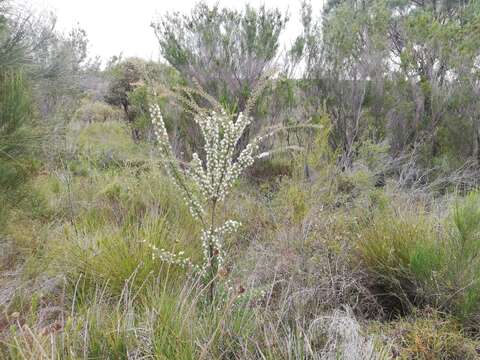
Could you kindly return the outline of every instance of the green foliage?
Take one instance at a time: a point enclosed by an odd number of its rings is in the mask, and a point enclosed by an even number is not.
[[[400,217],[385,211],[377,216],[359,235],[358,248],[365,266],[377,276],[376,284],[381,286],[387,298],[394,297],[399,301],[404,311],[408,311],[412,301],[420,306],[427,301],[436,301],[427,298],[435,294],[435,289],[428,288],[437,281],[436,277],[444,264],[445,250],[440,247],[435,237],[434,226],[426,219],[419,214],[412,216]]]
[[[385,166],[386,159],[388,155],[388,146],[385,144],[374,143],[368,140],[362,143],[358,148],[358,158],[362,161],[367,165],[370,170],[378,172],[383,171]]]
[[[6,70],[18,69],[18,64],[23,64],[25,60],[24,45],[23,43],[26,36],[24,25],[12,23],[11,16],[8,16],[11,9],[11,4],[4,0],[0,1],[0,2],[0,65],[2,68],[2,72]]]
[[[104,98],[107,103],[113,106],[118,107],[122,110],[124,117],[132,131],[132,136],[134,140],[147,139],[151,127],[148,111],[148,93],[147,89],[154,83],[162,83],[163,86],[173,86],[178,85],[179,81],[178,76],[174,70],[162,64],[144,60],[139,58],[131,58],[125,59],[117,58],[113,58],[109,64],[106,72],[109,78],[108,88]]]
[[[3,156],[8,156],[12,157],[24,153],[25,144],[26,140],[22,131],[27,123],[31,120],[32,112],[25,81],[22,75],[18,73],[2,73],[0,76],[0,82],[1,86],[0,91],[1,136],[0,151]]]
[[[435,223],[432,218],[421,210],[409,209],[411,215],[400,214],[386,210],[378,212],[359,233],[358,250],[364,264],[376,277],[376,284],[385,294],[385,303],[393,309],[400,304],[402,311],[410,311],[412,306],[431,306],[443,311],[447,311],[455,315],[467,325],[476,326],[470,322],[480,310],[480,299],[478,295],[480,287],[478,279],[480,272],[480,243],[479,239],[480,229],[480,203],[478,193],[472,193],[455,205],[449,218],[440,223]]]
[[[92,101],[88,99],[84,99],[79,107],[73,116],[73,120],[85,123],[101,122],[110,121],[120,120],[121,114],[119,110],[103,102],[99,101]]]
[[[310,200],[310,194],[298,183],[288,179],[284,179],[281,183],[279,188],[275,195],[275,205],[284,209],[283,213],[281,214],[283,222],[288,222],[292,224],[301,224],[303,221],[311,205]]]
[[[306,64],[304,77],[314,80],[306,88],[307,102],[320,98],[327,103],[327,110],[331,115],[333,128],[330,145],[339,152],[343,166],[352,167],[356,153],[353,145],[370,139],[375,143],[388,140],[390,154],[395,158],[402,154],[411,152],[414,146],[423,147],[422,156],[415,164],[421,168],[430,169],[437,166],[436,159],[448,159],[448,164],[443,165],[446,171],[431,175],[431,179],[440,178],[450,173],[473,157],[478,164],[479,154],[478,108],[476,99],[479,95],[478,68],[474,59],[478,58],[478,32],[480,20],[480,9],[478,1],[456,2],[436,2],[388,1],[380,0],[366,3],[351,1],[331,1],[327,6],[322,19],[312,19],[310,7],[306,3],[302,11],[303,33],[298,38],[292,51],[294,60],[304,57]],[[320,106],[318,102],[309,112],[314,114]]]
[[[110,64],[109,72],[112,79],[109,85],[108,91],[105,97],[105,101],[109,104],[122,107],[126,113],[128,110],[128,93],[134,89],[135,84],[141,80],[142,73],[142,69],[141,67],[142,61],[138,59],[130,59],[132,60],[121,61]]]
[[[117,228],[111,228],[103,212],[97,211],[91,214],[86,214],[77,222],[78,236],[71,228],[65,240],[68,245],[62,244],[52,250],[51,254],[54,258],[54,263],[58,270],[67,275],[73,288],[77,279],[80,285],[78,291],[83,297],[89,296],[91,291],[98,287],[106,286],[108,293],[115,297],[120,296],[123,288],[128,283],[132,289],[139,290],[156,277],[170,273],[170,277],[177,274],[179,280],[181,272],[178,268],[169,269],[167,265],[156,259],[152,258],[152,245],[174,251],[178,247],[182,246],[188,255],[195,257],[194,249],[184,247],[187,237],[180,224],[170,224],[165,217],[156,219],[152,216],[147,216],[141,221],[143,225],[139,226],[128,220],[128,213],[126,221]]]
[[[115,121],[108,121],[104,122],[99,122],[88,125],[78,132],[72,131],[69,135],[76,144],[79,157],[101,168],[105,168],[123,166],[127,164],[140,164],[149,158],[144,154],[148,146],[144,144],[135,144],[129,133],[128,127],[123,123]]]
[[[464,200],[455,205],[452,216],[451,230],[449,240],[449,244],[451,248],[450,255],[451,262],[448,277],[448,285],[456,290],[455,296],[448,300],[449,305],[454,306],[456,312],[463,320],[468,321],[473,314],[477,314],[480,309],[480,295],[479,297],[480,283],[479,279],[480,271],[480,196],[478,192],[472,192]]]
[[[32,107],[25,81],[21,73],[5,72],[0,74],[0,187],[5,190],[14,188],[23,181],[28,172],[29,168],[28,164],[29,160],[26,156],[35,145],[35,140],[31,126],[32,122]]]
[[[177,359],[192,360],[196,358],[196,347],[186,327],[187,312],[177,299],[178,294],[171,291],[164,287],[154,287],[134,306],[133,300],[139,300],[134,292],[126,287],[122,300],[112,303],[102,292],[101,287],[87,303],[72,302],[72,311],[61,326],[58,321],[43,326],[36,313],[38,306],[34,306],[33,298],[28,317],[20,319],[24,324],[21,329],[16,326],[14,317],[10,318],[11,324],[9,331],[11,341],[0,344],[0,354],[10,359],[42,359],[47,358],[76,359],[84,357],[95,359],[129,359],[132,355],[163,359]]]
[[[292,160],[288,157],[276,156],[268,159],[257,161],[248,172],[250,179],[256,182],[271,181],[276,181],[284,177],[290,177],[293,172]]]
[[[224,237],[228,256],[218,272],[217,290],[210,303],[205,300],[205,283],[184,268],[152,257],[152,246],[176,254],[180,249],[195,263],[201,262],[202,250],[197,241],[202,231],[165,177],[150,141],[154,135],[148,108],[151,87],[156,91],[175,155],[189,162],[192,152],[204,146],[188,112],[173,105],[168,96],[188,96],[185,85],[201,86],[232,114],[244,109],[253,89],[279,63],[280,37],[289,18],[279,10],[264,7],[235,10],[198,3],[190,14],[170,13],[152,25],[168,65],[135,58],[112,58],[104,71],[88,58],[86,32],[78,27],[64,35],[54,29],[54,16],[38,17],[11,2],[0,0],[0,358],[4,359],[284,359],[365,358],[478,359],[480,303],[480,193],[473,192],[464,197],[445,193],[456,185],[462,191],[476,182],[480,157],[479,87],[480,1],[328,0],[322,18],[314,19],[311,5],[302,3],[302,31],[287,54],[286,61],[260,95],[243,143],[265,127],[288,127],[267,138],[261,151],[287,146],[301,150],[293,154],[273,151],[259,162],[232,188],[231,201],[218,207],[219,219],[238,218],[244,224],[238,233]],[[427,190],[403,191],[411,183]],[[429,191],[442,187],[442,195],[434,198]],[[190,101],[198,100],[201,91],[192,90]],[[307,122],[317,125],[319,130],[301,127]],[[39,126],[49,141],[40,141]]]
[[[58,219],[62,219],[66,222],[55,236],[51,238],[45,250],[39,258],[52,273],[66,274],[72,287],[80,278],[82,293],[89,295],[97,286],[105,286],[111,296],[119,296],[126,281],[130,281],[130,285],[136,289],[140,288],[166,271],[166,265],[157,259],[152,259],[152,246],[173,250],[183,249],[186,255],[195,260],[198,259],[199,250],[191,240],[198,235],[198,230],[185,207],[177,202],[174,191],[157,171],[139,171],[135,168],[128,167],[97,170],[89,162],[86,166],[90,181],[85,182],[84,175],[72,178],[67,173],[58,178],[47,178],[35,185],[44,195],[47,208]],[[181,273],[179,269],[171,268],[170,273]],[[96,204],[86,207],[82,204]]]
[[[178,204],[172,188],[164,181],[162,175],[152,170],[138,173],[135,168],[127,168],[100,170],[89,167],[90,182],[85,183],[82,176],[72,179],[47,179],[36,185],[46,196],[46,205],[55,216],[68,222],[52,240],[40,260],[51,264],[51,271],[68,275],[74,285],[79,276],[82,280],[82,288],[87,294],[98,286],[107,286],[111,295],[118,296],[127,280],[131,280],[131,286],[142,287],[145,281],[152,281],[152,276],[159,276],[166,268],[161,261],[152,259],[152,246],[173,250],[183,249],[188,257],[198,259],[198,250],[191,240],[199,233],[185,206]],[[91,207],[85,207],[81,204],[96,204]],[[171,269],[172,274],[179,269]]]
[[[159,22],[152,24],[158,39],[161,51],[165,59],[189,81],[197,81],[204,90],[216,98],[227,108],[232,108],[243,111],[247,100],[258,84],[262,74],[268,69],[268,65],[274,58],[279,47],[279,37],[288,19],[275,9],[271,10],[262,6],[258,10],[249,6],[242,11],[221,8],[217,5],[211,7],[203,2],[199,2],[193,8],[190,16],[177,13],[168,14],[161,18]]]

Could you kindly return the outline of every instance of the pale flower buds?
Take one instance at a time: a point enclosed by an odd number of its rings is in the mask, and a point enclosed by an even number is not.
[[[258,150],[258,141],[254,141],[246,146],[237,157],[237,145],[245,130],[251,123],[252,119],[240,112],[235,119],[223,110],[219,113],[214,111],[197,115],[194,120],[199,127],[204,141],[205,160],[201,160],[197,153],[192,154],[192,159],[186,170],[182,170],[174,164],[173,154],[165,124],[158,105],[152,103],[150,110],[155,135],[160,147],[162,159],[168,175],[184,195],[184,199],[192,215],[204,225],[201,238],[205,261],[203,269],[205,270],[210,261],[210,249],[214,249],[213,254],[221,265],[223,261],[223,254],[222,243],[225,236],[236,231],[240,224],[232,220],[227,221],[221,226],[217,228],[205,228],[203,204],[223,201],[244,169],[253,164]],[[155,253],[161,260],[176,263],[182,262],[178,257],[162,250]],[[192,182],[198,192],[189,187]],[[201,200],[197,199],[194,194],[201,194]]]

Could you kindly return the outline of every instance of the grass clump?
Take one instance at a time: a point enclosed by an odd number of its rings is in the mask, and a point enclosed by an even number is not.
[[[70,305],[72,311],[66,311],[59,307],[57,312],[48,321],[39,318],[36,314],[48,311],[48,308],[31,308],[27,317],[14,314],[8,318],[9,326],[9,340],[1,343],[0,354],[11,359],[77,359],[81,358],[94,359],[133,359],[143,358],[191,360],[195,359],[195,345],[187,327],[186,311],[181,307],[182,301],[177,300],[181,293],[169,291],[167,286],[151,288],[141,297],[130,288],[129,283],[126,283],[120,298],[113,302],[99,286],[88,300],[80,303],[75,297]]]
[[[451,313],[464,322],[473,325],[472,320],[477,318],[480,308],[479,286],[480,264],[480,196],[475,192],[453,204],[449,216],[440,219],[438,214],[420,209],[409,209],[407,214],[402,210],[383,210],[376,213],[359,230],[357,248],[364,265],[373,276],[377,294],[382,299],[385,306],[395,313],[407,313],[415,307],[423,307],[428,306]]]
[[[435,311],[431,309],[427,309],[423,311],[416,311],[411,315],[403,319],[399,319],[393,322],[385,324],[377,324],[370,327],[371,332],[380,332],[387,340],[390,344],[391,348],[391,356],[396,359],[426,359],[463,360],[478,359],[479,342],[467,336],[463,330],[461,325],[457,320]]]
[[[162,262],[157,259],[153,259],[151,246],[162,248],[171,249],[184,243],[180,232],[166,222],[164,218],[147,217],[139,228],[127,225],[122,228],[104,228],[94,234],[75,235],[72,231],[68,237],[65,245],[64,241],[51,251],[50,256],[54,257],[54,265],[57,271],[66,274],[73,284],[81,276],[81,290],[86,291],[106,283],[110,294],[119,296],[126,282],[130,280],[136,289],[141,288],[148,281],[152,281],[152,277],[156,276],[164,270]],[[193,249],[185,246],[187,255],[195,256]],[[175,268],[171,272],[177,272],[181,269]]]
[[[75,135],[76,139],[71,139],[77,146],[79,156],[90,162],[100,168],[120,167],[129,164],[139,164],[148,160],[146,148],[149,147],[145,144],[137,144],[133,141],[128,128],[124,123],[109,120],[104,122],[95,122],[88,125],[77,131],[72,131],[71,137]]]
[[[154,171],[143,173],[138,176],[129,176],[128,167],[120,173],[109,171],[93,172],[90,183],[74,182],[69,191],[65,184],[56,196],[57,200],[53,204],[63,203],[64,217],[68,222],[59,229],[56,240],[51,240],[45,260],[52,265],[54,273],[66,273],[72,284],[81,276],[82,288],[93,289],[97,286],[105,284],[111,293],[119,295],[126,282],[130,279],[136,288],[140,287],[163,271],[163,262],[152,258],[152,246],[177,251],[180,247],[191,260],[197,260],[200,251],[191,240],[199,231],[183,204],[176,202],[170,186],[162,184],[160,175]],[[162,186],[152,186],[153,181]],[[95,206],[84,206],[92,202]]]
[[[438,244],[435,236],[434,225],[425,216],[411,217],[407,215],[401,216],[388,215],[386,212],[375,216],[369,226],[359,233],[358,248],[364,264],[375,277],[374,283],[384,302],[392,302],[391,306],[401,307],[396,311],[407,312],[413,304],[423,304],[428,301],[429,294],[436,292],[428,287],[436,280],[431,278],[441,269],[443,263],[443,250]]]

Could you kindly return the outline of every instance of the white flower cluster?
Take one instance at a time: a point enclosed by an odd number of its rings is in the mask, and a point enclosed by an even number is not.
[[[173,157],[173,153],[164,121],[159,106],[153,103],[150,107],[150,113],[154,129],[154,133],[160,148],[163,159],[165,169],[167,173],[172,179],[177,188],[181,191],[184,200],[188,207],[190,212],[194,218],[199,219],[203,216],[204,210],[200,202],[186,187],[186,185],[182,178],[179,168]]]
[[[155,245],[149,244],[148,245],[152,250],[152,259],[154,260],[159,259],[163,262],[174,265],[183,266],[181,267],[197,268],[197,266],[193,264],[189,258],[184,256],[185,253],[182,251],[175,253],[167,251],[164,248],[158,249]]]
[[[234,183],[238,178],[243,170],[254,162],[255,158],[253,154],[257,151],[258,147],[256,142],[250,144],[235,158],[235,154],[236,146],[242,135],[245,129],[251,122],[251,118],[240,113],[235,120],[224,112],[220,113],[212,111],[211,113],[199,115],[194,118],[201,130],[205,145],[205,163],[202,163],[197,153],[194,152],[189,174],[199,187],[205,199],[222,201],[228,193]]]
[[[204,259],[209,259],[213,255],[216,260],[218,268],[223,264],[224,260],[224,253],[222,244],[222,240],[226,235],[234,233],[240,227],[240,223],[236,221],[232,220],[228,220],[220,227],[213,230],[203,230],[201,237],[202,245],[203,249]],[[203,272],[208,271],[207,267],[212,265],[212,262],[205,261],[203,269]],[[214,252],[214,254],[210,254],[211,248]]]
[[[246,128],[251,122],[251,118],[240,113],[235,120],[224,112],[220,113],[212,112],[195,116],[195,121],[198,125],[204,138],[206,159],[203,163],[198,154],[194,152],[187,174],[196,184],[206,200],[222,201],[245,168],[253,164],[258,146],[258,140],[250,143],[236,156],[235,152],[237,144]],[[150,111],[155,134],[164,155],[171,156],[172,150],[161,112],[157,104],[151,104]],[[171,166],[166,166],[168,173],[172,177]],[[199,207],[198,201],[193,207]],[[178,179],[174,179],[177,184]]]
[[[150,113],[153,125],[154,125],[154,132],[157,140],[160,146],[165,148],[167,150],[171,150],[168,134],[166,130],[165,124],[159,107],[156,103],[150,106]]]
[[[225,236],[236,231],[240,224],[232,220],[226,221],[222,226],[214,228],[213,223],[208,227],[205,220],[206,214],[202,204],[214,204],[224,200],[229,191],[244,169],[253,164],[258,150],[258,143],[261,138],[249,144],[238,154],[237,145],[247,126],[251,123],[252,119],[241,113],[235,118],[229,115],[224,111],[218,112],[212,111],[197,115],[194,120],[200,129],[204,142],[205,158],[203,162],[197,153],[193,154],[191,162],[186,170],[181,170],[175,161],[163,118],[157,104],[151,104],[150,113],[154,127],[155,134],[161,150],[161,154],[167,173],[182,193],[191,213],[204,227],[201,237],[204,254],[204,264],[201,270],[204,273],[218,268],[222,265],[224,258],[222,243]],[[163,251],[159,257],[164,261],[173,262],[178,260],[170,254]],[[191,191],[190,185],[192,181],[198,191]],[[202,196],[200,201],[194,194],[198,193]],[[187,177],[190,181],[185,181]]]

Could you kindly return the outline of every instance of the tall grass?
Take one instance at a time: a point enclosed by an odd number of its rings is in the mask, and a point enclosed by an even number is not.
[[[68,187],[66,183],[58,184],[54,178],[39,186],[57,189],[51,194],[55,198],[49,205],[62,210],[58,216],[62,217],[67,221],[50,240],[45,256],[49,268],[55,273],[64,274],[74,282],[80,275],[82,287],[91,288],[106,283],[110,292],[118,296],[127,280],[131,279],[133,287],[141,287],[149,279],[156,277],[163,271],[164,265],[161,261],[152,258],[152,246],[173,251],[182,248],[193,261],[198,261],[200,250],[192,240],[198,233],[198,229],[184,205],[177,202],[170,186],[154,170],[131,176],[135,169],[123,168],[120,172],[116,170],[103,170],[99,172],[92,168],[90,182],[74,181]],[[183,272],[178,268],[171,271]],[[95,204],[95,206],[85,206],[85,204]]]
[[[478,286],[479,195],[474,194],[453,204],[447,216],[440,217],[427,206],[404,207],[402,202],[382,189],[374,189],[368,170],[339,174],[331,168],[314,174],[315,180],[305,181],[294,175],[254,183],[243,181],[233,189],[231,205],[221,208],[225,217],[240,218],[245,225],[235,241],[226,243],[231,253],[213,302],[205,301],[205,284],[183,268],[153,260],[150,245],[172,251],[185,250],[195,263],[199,263],[198,226],[150,156],[148,146],[132,151],[128,133],[119,125],[111,129],[93,124],[72,131],[71,138],[78,140],[77,147],[54,172],[37,174],[28,184],[35,194],[8,221],[5,229],[12,240],[32,249],[30,257],[23,262],[19,288],[0,313],[0,358],[11,359],[298,359],[390,359],[398,353],[421,357],[473,358],[477,341],[466,337],[463,326],[474,326],[478,316]],[[373,327],[371,319],[383,319],[384,312],[396,315],[410,313],[410,317]],[[395,324],[404,329],[400,335],[391,329]],[[427,317],[433,312],[438,318]]]
[[[364,264],[374,277],[378,295],[386,300],[386,306],[404,312],[410,311],[416,306],[424,307],[428,305],[443,311],[451,312],[463,321],[470,323],[477,318],[480,308],[480,277],[480,193],[473,192],[463,199],[459,199],[453,204],[448,217],[440,220],[435,213],[428,213],[423,210],[409,210],[408,215],[404,212],[386,211],[378,212],[366,226],[359,230],[358,250]]]
[[[238,292],[223,301],[215,301],[215,312],[204,308],[205,302],[201,300],[203,287],[198,287],[199,280],[185,282],[183,288],[174,290],[170,278],[153,282],[143,294],[135,292],[127,281],[119,299],[115,303],[107,296],[104,288],[98,287],[88,302],[72,302],[67,310],[63,310],[47,323],[40,321],[38,307],[25,317],[16,317],[11,320],[8,340],[0,342],[0,354],[11,359],[142,359],[177,359],[182,360],[205,359],[302,359],[323,360],[339,358],[346,359],[388,359],[388,347],[380,343],[375,337],[364,334],[358,322],[347,312],[338,311],[318,318],[308,324],[299,319],[293,324],[282,320],[283,313],[264,307],[252,308],[251,297],[242,298]]]
[[[194,352],[195,345],[188,331],[178,293],[171,293],[167,286],[153,287],[140,299],[127,282],[120,297],[115,303],[107,296],[104,288],[98,287],[92,297],[86,302],[72,301],[71,310],[60,312],[54,322],[43,324],[34,315],[26,319],[19,318],[12,322],[9,340],[0,347],[4,355],[11,359],[125,359],[153,358],[158,359],[195,359]]]
[[[22,183],[28,173],[28,161],[26,162],[25,155],[32,149],[34,137],[32,128],[31,127],[33,111],[28,91],[27,83],[21,73],[17,72],[10,72],[0,71],[0,187],[5,190],[16,188],[19,183]]]

